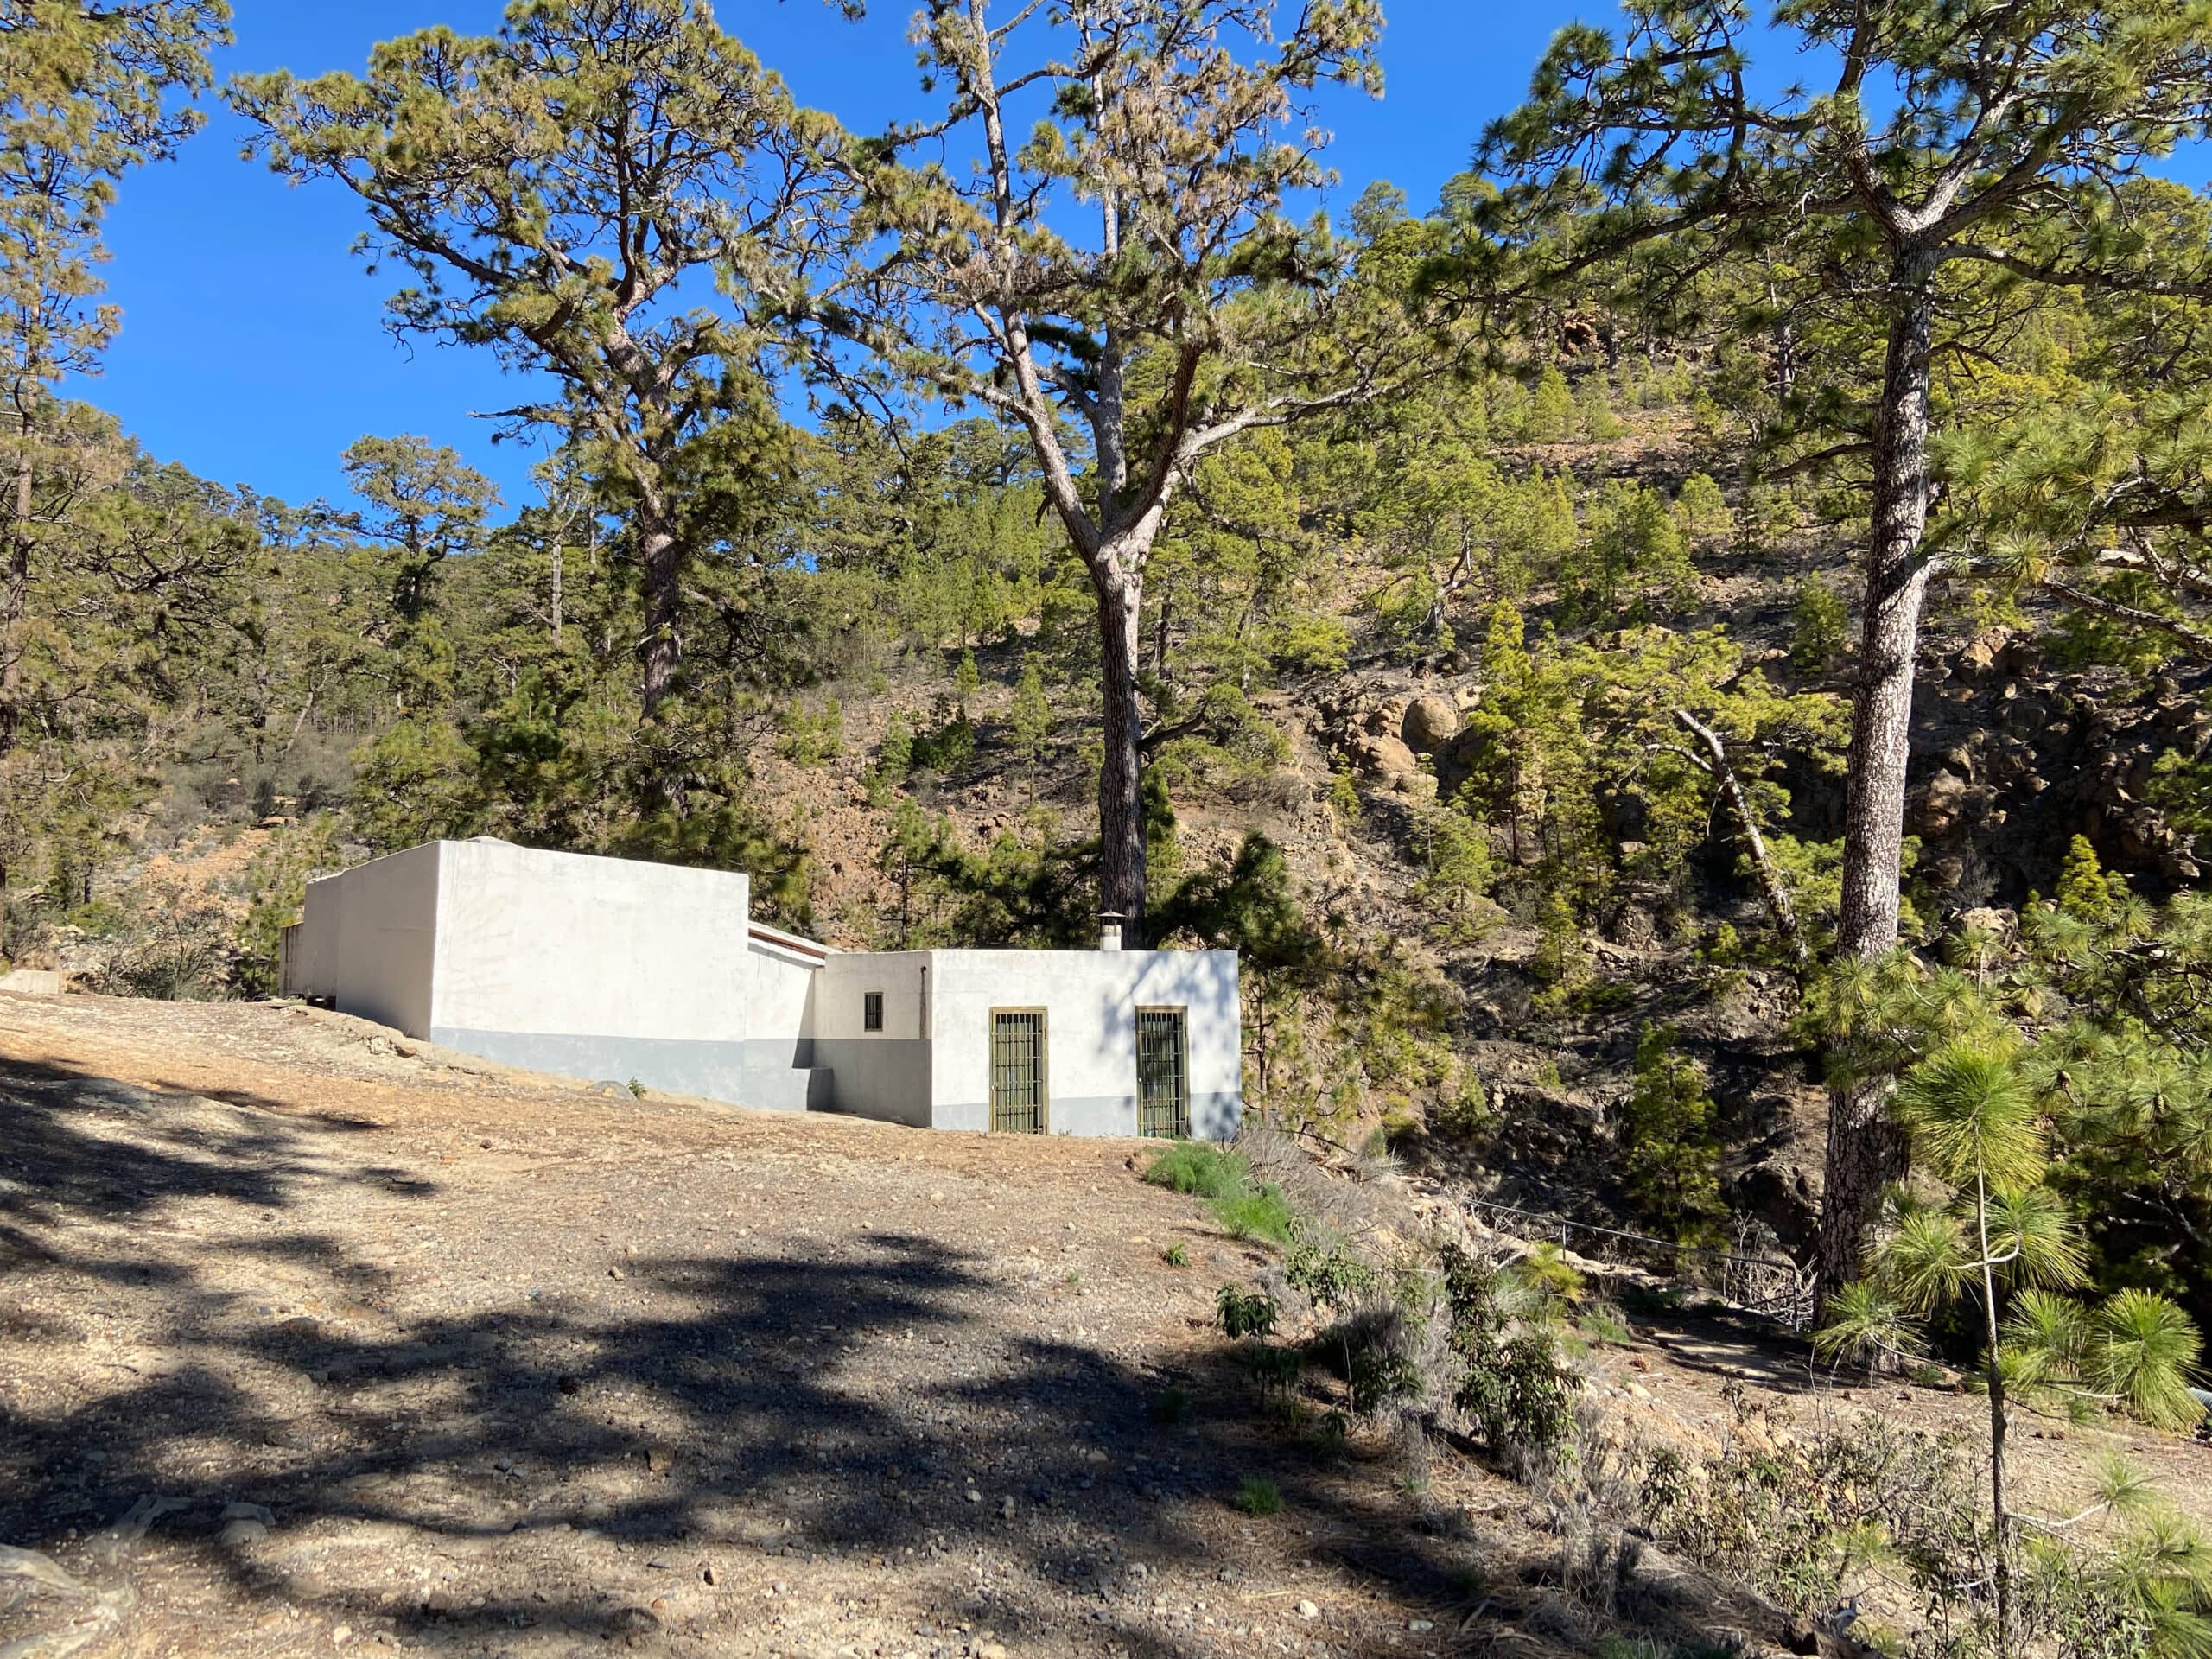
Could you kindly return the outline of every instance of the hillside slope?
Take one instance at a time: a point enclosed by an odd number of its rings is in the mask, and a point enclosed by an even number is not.
[[[1262,1266],[1262,1249],[1225,1236],[1196,1203],[1136,1181],[1139,1144],[924,1134],[855,1121],[760,1116],[494,1070],[297,1007],[0,997],[0,1542],[46,1552],[106,1600],[40,1596],[0,1617],[0,1643],[73,1619],[91,1653],[328,1653],[333,1646],[534,1656],[601,1652],[849,1655],[1440,1653],[1515,1636],[1517,1651],[1588,1651],[1621,1621],[1562,1568],[1585,1537],[1561,1507],[1449,1452],[1421,1460],[1362,1433],[1327,1457],[1264,1411],[1213,1326],[1213,1292]],[[1724,1382],[1781,1398],[1803,1389],[1803,1371],[1722,1330],[1643,1326],[1589,1360],[1590,1402],[1618,1434],[1705,1445],[1725,1434]],[[1638,1606],[1656,1628],[1764,1648],[1781,1630],[1773,1615],[1662,1562]],[[2086,1485],[2101,1434],[2025,1452],[2030,1490],[2057,1502]],[[1971,1402],[1884,1392],[1883,1409],[1963,1421]],[[2149,1471],[2178,1486],[2202,1452],[2158,1440]],[[1232,1502],[1247,1479],[1276,1484],[1281,1511],[1247,1515]]]

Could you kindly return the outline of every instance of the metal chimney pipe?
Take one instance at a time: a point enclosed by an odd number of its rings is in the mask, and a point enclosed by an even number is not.
[[[1122,947],[1122,916],[1119,912],[1102,912],[1100,916],[1101,926],[1099,950],[1103,952],[1119,952]]]

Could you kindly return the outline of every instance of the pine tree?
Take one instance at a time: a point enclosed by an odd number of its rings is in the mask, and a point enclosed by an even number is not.
[[[1707,545],[1726,540],[1734,531],[1734,518],[1719,485],[1707,473],[1696,470],[1685,480],[1676,499],[1674,512],[1683,535],[1694,543]]]
[[[1604,375],[1594,372],[1586,376],[1575,393],[1576,427],[1581,436],[1592,442],[1605,443],[1619,437],[1628,429],[1614,412],[1611,390]]]
[[[231,39],[224,0],[151,0],[123,8],[75,0],[0,0],[0,474],[9,491],[0,518],[0,918],[4,933],[8,885],[37,808],[11,762],[34,701],[29,634],[40,626],[44,551],[81,495],[83,480],[106,469],[116,453],[101,435],[106,424],[67,410],[54,394],[65,378],[93,375],[121,323],[118,308],[99,302],[104,221],[123,178],[141,165],[172,156],[203,120],[188,99],[209,83],[208,51]],[[139,593],[158,596],[164,564],[156,560],[153,582],[141,573]]]
[[[1147,750],[1140,672],[1146,574],[1172,508],[1207,454],[1246,433],[1363,402],[1412,367],[1388,258],[1368,283],[1351,245],[1301,238],[1281,212],[1285,198],[1324,176],[1296,113],[1300,97],[1325,83],[1378,88],[1373,51],[1381,17],[1369,0],[1279,9],[1269,0],[1078,0],[1045,10],[974,3],[930,7],[917,25],[926,73],[950,107],[945,118],[848,152],[879,239],[815,307],[816,318],[952,402],[977,402],[1018,423],[1033,447],[1046,498],[1090,582],[1097,619],[1103,720],[1099,796],[1101,902],[1141,942],[1147,899],[1141,780]],[[984,165],[969,174],[906,155],[951,130],[971,140]],[[1049,91],[1049,114],[1027,137],[1014,130],[1004,101],[1024,87]],[[1082,427],[1092,461],[1088,478],[1065,424]],[[1044,55],[1028,68],[1005,60],[1032,49]],[[1086,205],[1087,217],[1062,212],[1070,197]]]
[[[1010,713],[1010,731],[1018,751],[1022,754],[1027,773],[1030,805],[1035,806],[1037,796],[1037,772],[1039,761],[1052,733],[1053,717],[1039,659],[1035,652],[1026,653]]]
[[[2212,13],[2162,0],[1961,11],[1939,0],[1876,6],[1781,5],[1764,35],[1733,0],[1662,5],[1635,0],[1622,38],[1580,23],[1561,30],[1533,79],[1531,100],[1485,132],[1481,159],[1505,184],[1473,214],[1483,232],[1468,257],[1489,276],[1490,296],[1577,280],[1605,265],[1657,308],[1719,257],[1796,238],[1805,289],[1863,296],[1864,323],[1882,334],[1879,370],[1836,408],[1872,404],[1872,435],[1854,418],[1840,439],[1869,469],[1862,660],[1849,760],[1839,953],[1863,960],[1885,956],[1898,940],[1905,787],[1920,613],[1934,566],[1921,547],[1932,493],[1933,368],[1942,332],[1965,337],[1992,312],[1971,301],[1950,323],[1949,295],[1986,281],[2081,291],[2211,295],[2201,244],[2180,269],[2144,261],[2123,195],[2140,166],[2201,130],[2212,49]],[[1878,1080],[1832,1103],[1821,1263],[1831,1292],[1853,1276],[1866,1220],[1904,1155]],[[1765,41],[1833,69],[1826,93],[1761,95],[1749,59]],[[1757,308],[1770,317],[1777,297],[1760,293]]]
[[[505,366],[550,376],[556,393],[505,412],[512,421],[551,429],[575,445],[601,490],[627,513],[645,603],[639,647],[643,702],[649,715],[681,687],[684,592],[695,556],[719,537],[742,535],[762,506],[760,484],[784,471],[785,429],[753,368],[832,213],[830,175],[818,151],[831,137],[696,0],[516,0],[502,34],[464,38],[442,27],[381,45],[363,77],[337,73],[306,82],[285,72],[244,76],[231,86],[231,103],[257,130],[253,148],[294,181],[327,180],[353,190],[370,219],[369,252],[397,261],[417,279],[387,302],[396,327],[435,339],[491,347]],[[558,143],[518,143],[518,132],[558,133]]]
[[[1573,433],[1576,411],[1573,394],[1564,374],[1556,365],[1546,365],[1533,391],[1526,428],[1527,439],[1535,443],[1554,443],[1565,441]]]
[[[2110,919],[2116,907],[2113,883],[2105,874],[2094,846],[2083,836],[2076,834],[2071,840],[2059,874],[2055,898],[2059,907],[2080,921],[2094,924]]]
[[[1634,1084],[1623,1110],[1618,1136],[1628,1194],[1643,1216],[1671,1231],[1684,1244],[1713,1244],[1719,1241],[1718,1224],[1727,1213],[1718,1181],[1721,1148],[1716,1125],[1716,1110],[1702,1067],[1679,1052],[1679,1034],[1674,1028],[1646,1021],[1639,1032],[1634,1065]]]
[[[1805,578],[1794,604],[1790,652],[1792,664],[1803,672],[1818,672],[1831,667],[1847,645],[1847,607],[1840,593],[1825,576],[1816,572]]]

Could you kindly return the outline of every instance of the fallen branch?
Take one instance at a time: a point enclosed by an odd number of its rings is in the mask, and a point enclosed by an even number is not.
[[[1789,893],[1760,830],[1746,794],[1727,756],[1725,742],[1719,734],[1683,708],[1674,709],[1675,721],[1703,743],[1707,755],[1690,757],[1715,780],[1737,819],[1750,855],[1758,884],[1776,929],[1801,973],[1810,965],[1810,953],[1803,939]]]

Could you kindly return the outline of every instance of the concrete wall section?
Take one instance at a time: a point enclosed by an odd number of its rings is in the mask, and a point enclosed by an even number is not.
[[[813,1062],[830,1074],[830,1092],[836,1110],[918,1127],[930,1126],[934,1057],[931,1034],[933,952],[830,954],[816,978],[810,1022]],[[884,1015],[881,1031],[865,1029],[866,997],[871,992],[882,995]]]
[[[743,1074],[740,1100],[747,1106],[770,1110],[828,1109],[833,1101],[830,1076],[817,1067],[810,1026],[817,982],[829,952],[823,947],[755,925],[751,931],[748,950],[748,977],[744,1011]]]
[[[914,1039],[816,1039],[815,1055],[817,1066],[829,1073],[829,1094],[836,1111],[920,1128],[931,1128],[930,1082],[933,1054],[931,1043]]]
[[[437,1026],[428,1033],[431,1041],[500,1064],[587,1080],[638,1084],[655,1090],[734,1103],[743,1102],[746,1071],[744,1043],[512,1032]]]
[[[311,880],[306,884],[301,924],[287,940],[284,988],[288,995],[320,999],[334,997],[336,965],[340,958],[340,942],[342,925],[343,875],[335,875]]]
[[[442,881],[441,844],[432,843],[375,860],[330,880],[312,884],[308,895],[309,927],[318,936],[310,949],[310,976],[318,985],[326,984],[338,1010],[396,1028],[417,1038],[430,1038],[434,1018],[438,909]]]
[[[1225,1141],[1240,1129],[1243,1112],[1241,1014],[1239,958],[1234,950],[1133,952],[1143,960],[1131,990],[1132,1015],[1135,1007],[1181,1007],[1186,1009],[1188,1103],[1192,1138]]]
[[[1082,1135],[1135,1135],[1137,1131],[1135,1015],[1138,1007],[1172,1007],[1186,1010],[1192,1132],[1203,1138],[1224,1139],[1235,1133],[1241,1117],[1241,1031],[1234,952],[1058,952],[976,950],[933,952],[932,1018],[936,1043],[931,1122],[939,1128],[986,1129],[989,1123],[991,1012],[1042,1007],[1046,1012],[1047,1133]]]
[[[456,1030],[728,1044],[745,1038],[744,1005],[753,982],[747,934],[748,881],[743,874],[524,849],[497,842],[442,842],[444,857],[435,1024]]]
[[[816,995],[811,1030],[817,1039],[861,1039],[926,1040],[931,1036],[930,1001],[933,961],[944,952],[913,951],[889,953],[832,953],[825,962]],[[866,994],[878,992],[883,996],[884,1021],[880,1033],[867,1033],[864,1021]]]

